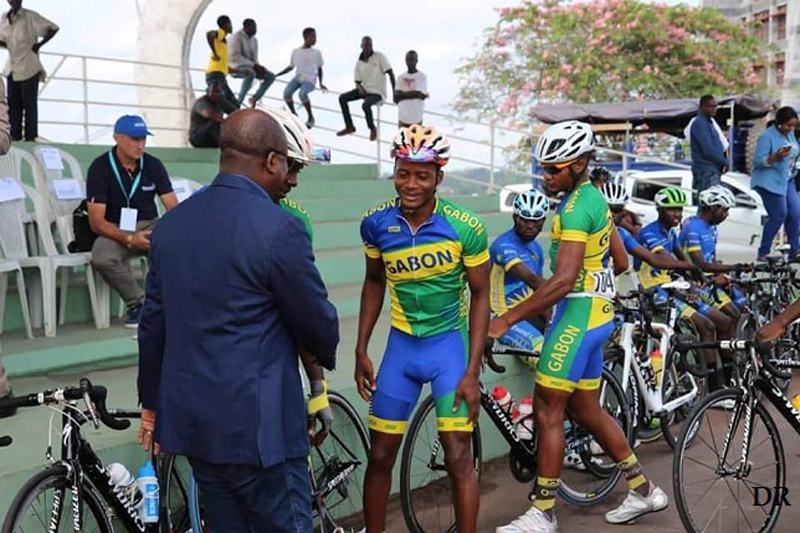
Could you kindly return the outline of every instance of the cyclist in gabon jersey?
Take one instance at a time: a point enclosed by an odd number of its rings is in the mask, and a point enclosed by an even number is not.
[[[496,528],[497,533],[554,533],[557,529],[554,507],[565,447],[563,426],[565,411],[569,407],[573,420],[588,430],[618,464],[631,489],[622,505],[605,514],[609,523],[627,523],[647,513],[665,509],[669,503],[666,494],[646,477],[620,426],[601,406],[599,397],[603,360],[603,345],[613,330],[613,299],[616,295],[615,274],[628,269],[628,259],[604,198],[588,179],[588,165],[595,146],[590,125],[576,121],[567,121],[550,126],[542,135],[535,148],[535,156],[545,172],[545,190],[551,197],[565,192],[556,213],[551,232],[550,262],[553,276],[540,286],[533,297],[491,321],[490,337],[499,338],[514,324],[555,305],[555,311],[537,368],[534,401],[534,417],[538,428],[537,475],[532,492],[533,506],[510,524]]]
[[[366,273],[362,291],[356,354],[355,380],[361,397],[371,402],[369,421],[371,448],[364,486],[364,511],[367,533],[380,533],[385,531],[387,504],[391,486],[391,475],[407,421],[416,404],[423,384],[430,382],[436,406],[437,429],[445,452],[445,461],[452,487],[457,528],[460,533],[476,532],[479,495],[472,455],[471,433],[478,416],[480,395],[478,378],[489,321],[488,235],[482,221],[474,214],[436,195],[436,190],[444,176],[442,168],[449,160],[450,144],[446,137],[431,126],[414,125],[400,129],[394,139],[392,155],[395,159],[393,180],[398,197],[369,210],[360,223],[366,257]],[[388,287],[391,301],[391,331],[376,380],[367,348]]]

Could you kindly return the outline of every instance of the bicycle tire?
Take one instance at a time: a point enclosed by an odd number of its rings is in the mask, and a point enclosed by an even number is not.
[[[165,453],[161,453],[158,458],[158,477],[161,494],[160,499],[159,522],[161,526],[166,526],[166,531],[173,532],[185,532],[192,528],[190,501],[191,503],[190,480],[192,478],[191,469],[186,458]]]
[[[592,454],[591,445],[594,440],[590,435],[579,448],[578,453],[582,460],[587,473],[600,480],[599,486],[579,488],[583,481],[579,482],[577,474],[575,481],[571,481],[573,471],[583,473],[572,468],[562,468],[561,481],[557,493],[568,502],[577,506],[587,506],[596,504],[610,495],[622,475],[615,461],[609,457],[603,460]],[[603,368],[601,387],[604,387],[603,401],[606,405],[605,410],[618,421],[629,443],[633,441],[632,423],[630,416],[630,409],[627,398],[616,376],[607,368]],[[581,427],[572,426],[574,431],[579,432]],[[603,466],[598,466],[596,461],[600,461]]]
[[[315,509],[315,522],[321,522],[324,516],[328,522],[322,532],[342,528],[346,531],[360,531],[363,527],[363,476],[366,471],[370,446],[368,433],[357,411],[345,397],[336,391],[328,391],[328,397],[334,416],[334,420],[330,433],[322,443],[311,450],[311,466],[319,485],[334,479],[343,471],[341,467],[341,454],[347,454],[346,459],[352,463],[358,462],[350,474],[340,481],[332,492],[321,499],[324,509]],[[321,501],[317,501],[314,506],[319,506]]]
[[[681,370],[680,366],[676,360],[676,352],[671,349],[664,357],[662,376],[663,383],[662,388],[662,395],[664,404],[670,401],[675,397],[679,397],[686,392],[685,385],[681,386],[685,378],[692,377],[698,389],[697,394],[694,398],[661,418],[661,428],[664,439],[670,448],[674,450],[681,430],[685,422],[689,417],[694,408],[707,396],[706,379],[693,376],[685,369]],[[695,338],[699,337],[693,324],[688,320],[680,319],[676,327],[675,337],[690,335]],[[693,351],[695,360],[701,360],[698,354]],[[667,386],[671,384],[668,380],[672,381],[673,390]],[[696,366],[700,363],[690,363]],[[684,357],[689,357],[689,353]]]
[[[724,467],[737,465],[740,455],[735,448],[741,445],[741,439],[736,434],[737,429],[746,425],[741,418],[735,426],[731,424],[734,411],[724,408],[720,402],[730,399],[739,404],[744,393],[739,389],[727,389],[714,392],[708,396],[698,405],[681,431],[674,453],[672,478],[675,501],[678,513],[686,531],[692,533],[709,530],[734,531],[739,529],[729,523],[723,525],[723,521],[744,516],[747,509],[761,509],[752,505],[751,494],[746,482],[741,480],[755,472],[764,472],[764,467],[753,468],[752,464],[755,457],[761,457],[763,450],[754,455],[754,450],[769,440],[775,454],[775,479],[757,485],[751,482],[752,486],[785,487],[785,460],[783,446],[774,420],[761,402],[756,402],[750,427],[751,444],[747,475],[740,478],[732,473],[726,474],[719,499],[714,497],[711,486],[704,491],[698,484],[709,480],[692,481],[688,479],[703,475],[707,477],[709,470],[718,476],[719,462],[719,451],[713,448],[729,440],[735,449],[730,450]],[[741,483],[745,485],[747,501],[745,505],[739,504],[731,510],[721,508],[725,495],[734,494],[739,487],[732,488],[730,483]],[[708,494],[720,502],[720,506],[707,520],[699,517],[699,511],[694,511],[689,507],[701,503]],[[759,532],[768,533],[774,529],[782,507],[773,501]],[[703,452],[708,453],[704,448],[711,450],[716,456],[716,460],[712,459],[710,464],[705,464],[699,458]],[[758,420],[762,421],[762,427],[766,435],[762,440],[756,436],[758,431]],[[716,515],[720,521],[719,528],[709,526]],[[730,439],[724,437],[731,426],[734,432]],[[696,523],[697,519],[704,524],[701,528]],[[749,531],[754,530],[748,520]],[[753,511],[756,516],[764,511]],[[715,436],[715,424],[718,429]]]
[[[440,445],[435,456],[431,454],[432,445],[439,444],[435,418],[435,404],[433,397],[429,395],[420,404],[411,422],[402,451],[400,474],[400,486],[401,506],[406,526],[411,533],[455,531],[455,520],[452,502],[452,492],[443,459],[444,455]],[[482,452],[480,430],[477,424],[472,434],[473,459],[479,480],[482,468]],[[444,476],[429,480],[428,473],[444,473]],[[422,443],[421,438],[430,438],[432,432],[436,435],[433,442]],[[420,442],[419,454],[414,452]],[[422,464],[416,463],[420,458],[424,459]],[[436,463],[430,469],[431,462]]]
[[[18,531],[31,530],[27,528],[23,529],[21,522],[24,518],[24,513],[27,508],[31,507],[38,497],[50,488],[55,488],[69,494],[68,489],[71,485],[67,468],[62,465],[55,465],[37,473],[26,482],[15,497],[6,515],[2,529],[2,533],[14,533]],[[108,533],[112,532],[113,528],[107,513],[107,508],[97,491],[87,481],[81,484],[82,498],[95,521],[96,529],[86,529],[85,519],[89,514],[83,512],[84,524],[81,524],[81,531]],[[67,499],[62,497],[63,508],[70,517],[62,516],[59,525],[59,530],[72,532],[72,505]],[[42,514],[48,517],[50,513],[46,512]],[[43,524],[43,529],[47,530],[47,525]],[[45,510],[48,508],[45,502]]]

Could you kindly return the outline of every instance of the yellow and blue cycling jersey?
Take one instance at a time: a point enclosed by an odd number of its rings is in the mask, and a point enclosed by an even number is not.
[[[680,247],[678,232],[676,228],[665,228],[657,219],[641,229],[638,238],[638,242],[647,249],[654,253],[665,251],[673,256],[675,251]],[[634,269],[638,271],[640,282],[643,288],[647,288],[668,283],[671,279],[668,272],[653,266],[644,263],[638,258],[634,258]]]
[[[603,360],[602,348],[613,328],[613,307],[610,300],[617,294],[610,253],[610,238],[614,227],[612,218],[604,197],[590,182],[586,180],[561,201],[555,216],[551,233],[550,259],[553,271],[557,268],[558,250],[561,242],[585,242],[585,249],[580,271],[573,289],[564,300],[558,303],[552,323],[548,330],[537,369],[536,384],[570,392],[576,389],[593,389],[599,387]]]
[[[544,262],[544,252],[540,244],[534,240],[526,241],[520,238],[513,227],[495,239],[490,248],[491,265],[490,284],[490,304],[492,312],[497,315],[503,314],[534,294],[534,290],[524,281],[509,272],[516,264],[523,264],[535,274],[541,276],[543,272]],[[513,325],[498,341],[503,344],[522,350],[540,352],[544,337],[537,327],[527,320]]]
[[[617,226],[617,230],[627,253],[632,254],[634,250],[639,244],[635,237],[625,228],[621,226]]]
[[[610,299],[616,295],[616,291],[609,247],[611,233],[614,229],[613,219],[604,198],[599,190],[586,180],[561,201],[554,218],[551,233],[550,260],[551,268],[554,272],[560,243],[564,241],[580,242],[585,243],[585,250],[579,274],[572,291],[568,297],[583,296],[593,296]]]
[[[521,263],[531,270],[535,274],[541,276],[543,271],[544,263],[544,253],[542,247],[537,241],[533,240],[527,242],[520,238],[513,227],[496,238],[490,247],[491,267],[490,279],[491,291],[490,302],[492,311],[497,314],[503,314],[533,294],[533,289],[522,280],[509,272],[514,266]]]
[[[691,252],[700,251],[706,263],[714,263],[716,260],[716,250],[718,239],[718,228],[698,216],[693,216],[686,220],[683,225],[680,235],[680,245],[687,254]]]
[[[399,198],[384,203],[368,211],[361,222],[361,234],[367,257],[383,260],[391,300],[391,326],[412,336],[426,337],[464,328],[467,324],[466,267],[479,266],[489,260],[487,233],[483,223],[476,215],[446,200],[437,199],[432,217],[413,231],[401,212]]]
[[[443,431],[472,431],[465,401],[455,413],[452,408],[456,388],[466,369],[468,356],[466,268],[480,266],[489,260],[488,239],[483,222],[475,215],[446,200],[438,199],[431,218],[413,231],[401,212],[399,199],[394,199],[368,211],[361,222],[361,234],[367,257],[382,260],[391,300],[391,329],[370,406],[369,428],[384,433],[401,434],[416,403],[423,383],[430,382],[436,405],[438,430]]]

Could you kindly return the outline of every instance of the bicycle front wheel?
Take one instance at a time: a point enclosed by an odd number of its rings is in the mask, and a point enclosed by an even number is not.
[[[71,489],[72,485],[66,467],[58,464],[38,473],[26,482],[11,504],[2,527],[2,533],[20,533],[32,531],[74,532],[73,516],[75,495]],[[80,486],[81,513],[82,519],[80,530],[87,533],[109,533],[113,530],[100,495],[89,484],[85,483]]]
[[[197,503],[192,501],[190,494],[190,480],[192,476],[191,468],[186,457],[163,453],[158,458],[158,473],[161,496],[160,506],[161,505],[159,521],[171,532],[183,533],[193,529],[190,516],[191,510],[191,505]],[[199,533],[203,529],[199,528],[193,530]]]
[[[403,514],[407,529],[412,533],[437,532],[456,532],[452,487],[444,463],[444,450],[439,438],[436,421],[435,404],[432,396],[428,396],[419,406],[410,424],[402,452],[400,475],[400,495]],[[479,477],[481,470],[481,441],[479,429],[476,425],[472,434],[472,446],[474,464]]]
[[[758,494],[757,487],[785,487],[785,462],[782,443],[774,421],[762,403],[756,403],[748,423],[742,399],[743,391],[736,389],[716,391],[700,403],[683,427],[674,453],[673,468],[673,486],[676,504],[681,520],[687,532],[694,533],[709,531],[742,531],[766,533],[773,531],[782,507],[780,498],[776,498],[762,506],[755,505]],[[749,429],[750,442],[746,461],[742,464],[744,441]]]
[[[333,422],[330,432],[322,443],[311,450],[311,465],[317,488],[315,502],[315,518],[322,532],[333,531],[340,527],[345,531],[359,531],[364,527],[362,510],[363,502],[363,484],[369,456],[369,438],[364,424],[353,406],[337,391],[329,391],[328,396],[333,415]]]
[[[602,500],[610,494],[621,477],[621,473],[616,463],[598,444],[586,429],[570,421],[570,425],[565,428],[565,457],[558,494],[571,504],[581,506],[592,505]],[[601,406],[619,425],[629,442],[632,443],[632,425],[629,405],[623,389],[615,375],[608,368],[604,368],[601,381],[600,402]]]

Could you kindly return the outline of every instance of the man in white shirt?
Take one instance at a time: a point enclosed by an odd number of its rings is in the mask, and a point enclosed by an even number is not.
[[[321,52],[314,48],[317,39],[315,28],[307,27],[302,32],[304,43],[302,47],[293,50],[291,57],[290,65],[276,75],[280,76],[296,68],[295,77],[288,83],[284,91],[284,101],[291,112],[296,115],[293,99],[293,94],[299,89],[299,97],[308,114],[307,127],[312,128],[315,122],[309,97],[309,93],[315,89],[317,78],[321,90],[327,91],[327,87],[323,83],[323,68],[324,62]]]
[[[8,49],[9,58],[4,72],[7,77],[8,100],[12,141],[22,141],[22,131],[23,113],[25,118],[24,141],[35,141],[38,134],[38,82],[44,79],[45,73],[38,54],[40,48],[51,39],[60,30],[57,25],[36,12],[22,8],[22,0],[9,0],[10,10],[0,18],[0,46]]]
[[[228,43],[230,72],[232,77],[243,79],[239,95],[239,105],[243,104],[246,95],[256,78],[263,80],[250,101],[250,107],[254,107],[274,81],[276,76],[262,65],[258,63],[258,41],[255,35],[257,31],[257,23],[252,19],[248,18],[243,21],[243,28],[232,35]]]
[[[398,127],[403,128],[415,124],[422,124],[425,104],[424,100],[428,98],[427,87],[427,78],[425,74],[417,70],[418,56],[417,51],[411,50],[406,53],[405,60],[408,71],[398,76],[397,81],[397,88],[394,94],[394,100],[398,105]]]
[[[364,99],[362,106],[370,133],[370,141],[377,140],[377,129],[373,119],[372,106],[384,100],[387,94],[385,75],[388,75],[394,92],[396,83],[394,74],[388,61],[383,53],[373,50],[372,37],[366,36],[362,38],[361,47],[362,52],[356,64],[354,73],[356,88],[339,96],[339,100],[345,124],[345,128],[337,132],[337,136],[344,136],[356,132],[349,109],[349,102]]]

